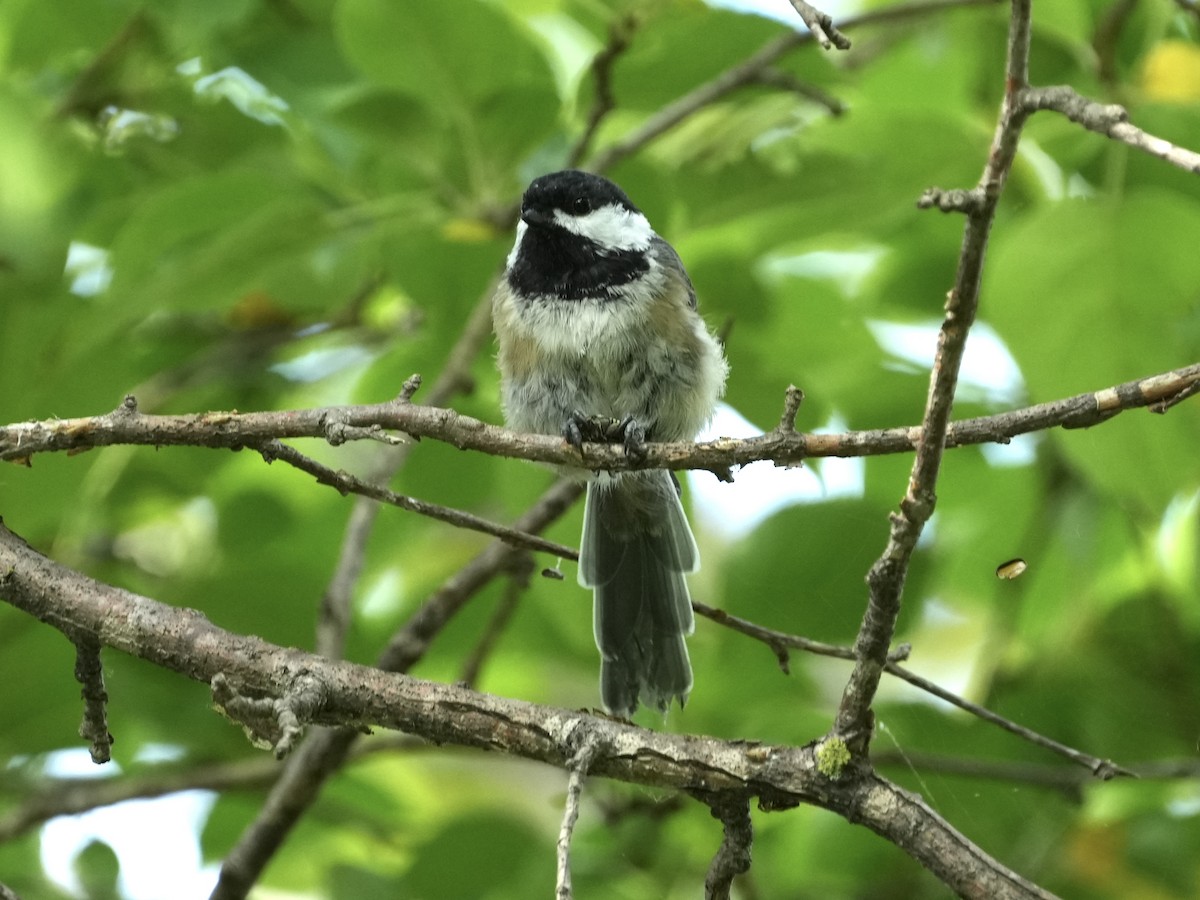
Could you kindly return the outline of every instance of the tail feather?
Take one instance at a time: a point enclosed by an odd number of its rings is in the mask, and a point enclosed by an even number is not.
[[[684,638],[695,626],[685,574],[698,569],[698,552],[671,475],[661,472],[628,474],[589,484],[579,567],[580,584],[594,589],[594,633],[602,656],[601,695],[605,706],[615,714],[632,715],[640,699],[664,711],[676,697],[684,704],[692,685],[692,672]]]

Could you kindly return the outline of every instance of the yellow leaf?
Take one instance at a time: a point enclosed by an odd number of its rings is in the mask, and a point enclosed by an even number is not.
[[[1142,87],[1148,99],[1172,102],[1183,102],[1200,101],[1200,46],[1180,40],[1164,40],[1155,46],[1145,60],[1141,78]]]
[[[442,236],[449,241],[463,243],[476,243],[494,239],[497,235],[496,229],[488,223],[478,219],[462,218],[456,218],[447,222],[442,229]]]

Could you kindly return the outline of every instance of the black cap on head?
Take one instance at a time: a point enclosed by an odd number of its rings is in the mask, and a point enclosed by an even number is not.
[[[522,197],[521,218],[532,224],[552,221],[554,210],[560,210],[571,215],[584,215],[593,210],[608,206],[619,206],[634,212],[640,212],[618,185],[601,176],[578,170],[563,170],[538,177],[529,186]]]

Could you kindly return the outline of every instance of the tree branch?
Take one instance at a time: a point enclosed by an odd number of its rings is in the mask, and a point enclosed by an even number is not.
[[[850,49],[851,43],[834,25],[831,17],[803,0],[788,0],[810,31],[814,39],[823,49],[828,50],[833,46],[840,50]]]
[[[589,768],[599,749],[598,743],[585,739],[568,762],[569,779],[563,819],[556,844],[556,900],[573,900],[573,891],[570,866],[570,849],[578,817],[583,788]]]
[[[108,695],[106,691],[100,654],[102,648],[93,635],[84,633],[71,636],[76,649],[75,677],[81,686],[81,695],[85,705],[84,712],[79,729],[79,735],[90,742],[90,752],[93,763],[100,764],[109,762],[111,758],[111,749],[114,739],[108,729],[107,716]]]
[[[595,94],[583,132],[576,142],[567,160],[567,168],[576,168],[590,151],[592,143],[601,123],[615,107],[615,99],[612,92],[612,72],[618,58],[628,50],[639,21],[632,13],[617,17],[610,25],[607,44],[594,58],[591,65]]]
[[[259,813],[224,860],[212,900],[227,900],[244,897],[297,821],[315,801],[326,780],[341,768],[360,733],[356,727],[322,728],[308,736],[288,761]],[[395,673],[404,672],[421,659],[432,640],[456,613],[499,573],[508,570],[524,551],[496,541],[445,582],[393,637],[377,662],[378,669]],[[520,531],[537,532],[559,517],[581,494],[581,485],[560,480],[514,524]]]
[[[702,793],[696,795],[709,805],[713,816],[722,822],[723,830],[722,842],[711,863],[705,882],[705,900],[729,900],[734,878],[750,870],[753,830],[749,807],[750,795],[727,792],[707,799]]]
[[[989,157],[976,191],[980,200],[968,212],[955,283],[948,297],[933,367],[920,440],[906,492],[898,513],[892,513],[888,545],[867,575],[869,590],[868,606],[855,642],[856,665],[843,692],[833,731],[858,753],[865,753],[874,729],[871,706],[888,657],[912,552],[936,504],[936,485],[948,432],[948,424],[967,336],[975,317],[987,240],[1001,192],[1016,153],[1020,132],[1028,113],[1018,102],[1018,93],[1027,83],[1031,22],[1031,0],[1012,0],[1005,79],[1006,91]]]
[[[0,816],[0,845],[58,816],[73,815],[135,799],[150,799],[190,790],[207,790],[216,792],[265,790],[275,782],[281,772],[279,762],[263,753],[252,757],[193,765],[186,769],[152,770],[142,773],[109,779],[83,778],[46,778],[39,773],[31,791],[23,791],[20,803]],[[401,734],[385,734],[357,743],[351,756],[352,761],[382,753],[429,748],[429,744],[419,738]],[[22,780],[19,768],[6,773],[0,788],[8,794],[14,786],[13,779]]]
[[[316,650],[323,655],[334,659],[342,656],[354,590],[361,572],[367,544],[379,510],[379,505],[366,496],[357,500],[348,519],[334,573],[322,595],[316,631]],[[472,390],[471,365],[491,334],[491,295],[496,285],[490,283],[478,299],[458,339],[447,355],[445,364],[438,378],[425,397],[426,404],[433,407],[444,407],[456,394]],[[404,465],[411,450],[411,443],[378,451],[363,482],[382,487],[387,484]],[[408,378],[395,402],[409,404],[421,382],[418,375]]]
[[[372,726],[396,729],[434,741],[512,754],[565,768],[585,736],[596,741],[598,749],[589,770],[592,774],[640,784],[684,790],[733,791],[755,794],[766,809],[786,809],[803,802],[821,806],[873,830],[904,850],[963,896],[1011,898],[1050,897],[981,851],[918,798],[873,773],[832,779],[818,772],[813,747],[770,747],[682,735],[667,735],[603,717],[516,701],[274,646],[258,638],[233,634],[216,627],[195,610],[180,609],[95,581],[45,558],[0,524],[0,593],[8,602],[53,627],[93,633],[101,643],[207,684],[220,674],[241,690],[265,696],[287,696],[300,676],[319,686],[321,702],[311,707],[309,724],[336,725],[343,729]],[[236,896],[219,888],[213,896]],[[303,743],[300,755],[314,742]]]
[[[495,648],[501,634],[508,625],[524,592],[528,590],[534,566],[530,555],[523,554],[513,559],[501,599],[479,638],[464,663],[459,681],[469,687],[476,688],[484,662]]]
[[[464,511],[422,501],[366,482],[342,471],[336,471],[300,453],[293,448],[278,441],[271,441],[258,448],[268,463],[279,459],[315,477],[318,482],[333,487],[343,494],[352,493],[452,525],[496,537],[513,546],[563,556],[572,554],[572,548],[492,522]]]
[[[1003,729],[1033,744],[1062,756],[1086,768],[1096,777],[1106,781],[1118,775],[1133,776],[1134,772],[1113,762],[1084,753],[1031,730],[948,690],[900,665],[910,654],[911,646],[903,644],[889,652],[883,671],[971,714]],[[695,613],[767,645],[775,654],[783,673],[789,674],[789,649],[797,649],[816,655],[854,661],[856,654],[854,648],[830,644],[767,628],[693,600],[692,605]]]
[[[1128,113],[1123,106],[1098,103],[1079,94],[1069,86],[1026,87],[1018,94],[1018,101],[1027,111],[1053,110],[1085,128],[1143,151],[1185,171],[1200,175],[1200,153],[1183,148],[1147,133],[1128,122]]]
[[[768,460],[790,466],[807,458],[868,456],[912,452],[921,442],[921,425],[828,434],[804,433],[781,427],[747,439],[720,438],[709,442],[648,443],[645,460],[629,459],[620,447],[603,444],[584,444],[582,454],[557,437],[512,432],[445,409],[417,405],[400,398],[380,404],[247,413],[225,412],[158,416],[131,412],[124,405],[111,414],[83,418],[42,420],[0,426],[0,459],[28,464],[36,453],[79,451],[112,445],[191,446],[231,449],[258,447],[271,440],[306,437],[326,439],[331,427],[340,437],[343,424],[391,429],[416,437],[436,439],[461,449],[552,464],[617,471],[639,468],[695,469],[722,472],[733,466]],[[987,443],[1007,443],[1014,437],[1054,427],[1079,428],[1098,424],[1125,410],[1166,405],[1191,394],[1200,383],[1200,362],[1099,390],[998,414],[961,420],[949,425],[944,433],[946,448]]]
[[[658,137],[676,127],[698,111],[743,87],[758,81],[762,73],[789,52],[818,37],[815,31],[793,31],[772,40],[746,59],[663,107],[638,128],[592,157],[586,167],[593,171],[604,172],[637,152]],[[845,28],[899,21],[939,13],[955,8],[996,4],[1001,0],[919,0],[848,17],[842,23]]]

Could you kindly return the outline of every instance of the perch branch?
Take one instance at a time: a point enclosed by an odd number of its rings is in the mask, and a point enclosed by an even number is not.
[[[637,468],[720,470],[761,460],[789,466],[807,458],[868,456],[912,452],[922,441],[921,425],[815,435],[778,427],[761,435],[743,439],[722,438],[702,443],[648,443],[645,461],[630,459],[619,446],[584,443],[582,453],[556,437],[512,432],[445,409],[417,405],[398,399],[379,404],[249,413],[222,412],[160,417],[119,411],[96,417],[34,421],[0,426],[0,459],[27,464],[36,453],[78,451],[112,445],[187,446],[234,449],[260,446],[271,439],[324,438],[330,420],[397,430],[416,437],[436,439],[457,447],[510,458],[615,471]],[[998,414],[961,420],[946,428],[945,447],[1008,442],[1014,437],[1055,427],[1088,428],[1124,411],[1158,405],[1192,395],[1200,381],[1200,362],[1099,390]]]

